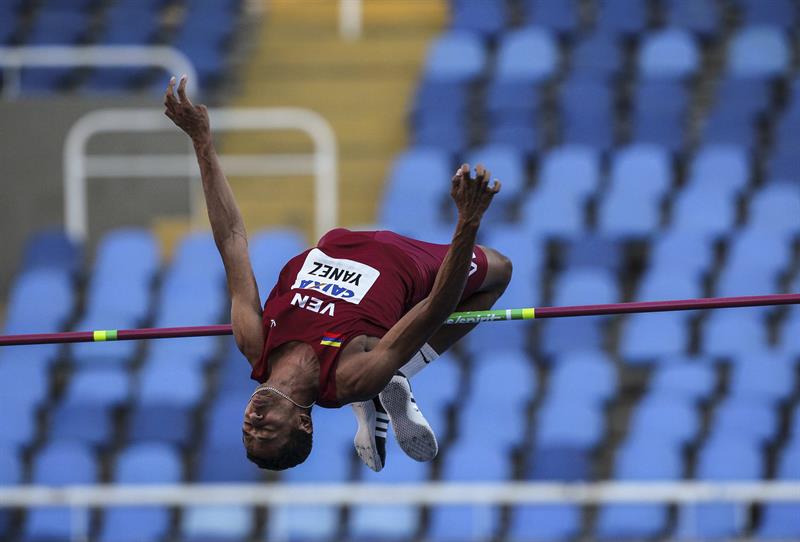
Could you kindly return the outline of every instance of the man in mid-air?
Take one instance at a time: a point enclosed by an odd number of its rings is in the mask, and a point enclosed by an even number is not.
[[[249,257],[245,226],[214,148],[206,106],[192,104],[185,93],[186,75],[177,85],[173,76],[165,94],[166,115],[192,139],[200,169],[207,209],[214,238],[224,264],[231,301],[231,322],[237,345],[252,367],[252,378],[259,383],[245,410],[242,431],[248,458],[262,468],[280,471],[303,462],[310,453],[312,442],[311,405],[331,408],[352,404],[359,426],[354,443],[360,458],[373,470],[380,471],[385,463],[385,436],[389,421],[404,453],[421,462],[434,458],[439,448],[434,433],[416,406],[408,380],[471,330],[475,325],[441,326],[452,311],[489,309],[505,290],[512,274],[509,260],[494,250],[475,244],[480,221],[501,185],[479,164],[474,179],[467,164],[461,166],[452,178],[451,195],[459,213],[451,245],[437,245],[408,238],[388,231],[358,232],[338,228],[325,234],[315,246],[286,263],[263,308]]]

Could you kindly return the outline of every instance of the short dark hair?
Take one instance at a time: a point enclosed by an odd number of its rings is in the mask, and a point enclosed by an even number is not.
[[[294,467],[299,464],[305,461],[311,452],[313,441],[313,437],[311,432],[307,432],[295,427],[292,431],[287,444],[280,449],[274,457],[262,457],[254,456],[248,451],[247,455],[248,459],[262,469],[279,471]]]

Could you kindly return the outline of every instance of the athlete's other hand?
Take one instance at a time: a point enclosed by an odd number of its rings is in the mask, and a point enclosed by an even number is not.
[[[210,126],[207,108],[203,105],[194,105],[186,95],[187,75],[182,75],[177,88],[177,98],[175,94],[175,77],[171,77],[166,91],[164,104],[166,108],[165,114],[195,142],[203,142],[210,138]]]
[[[469,164],[463,164],[457,171],[452,180],[451,195],[457,207],[460,219],[467,222],[472,221],[480,222],[484,213],[489,206],[495,194],[499,192],[501,187],[501,182],[495,178],[494,183],[490,186],[491,175],[490,171],[485,169],[483,165],[478,164],[475,169],[475,178],[471,177]]]

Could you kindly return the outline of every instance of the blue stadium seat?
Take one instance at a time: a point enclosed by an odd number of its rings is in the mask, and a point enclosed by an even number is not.
[[[682,477],[683,469],[681,451],[676,447],[665,446],[659,442],[637,440],[627,442],[616,454],[614,470],[614,478],[618,480],[640,482],[676,480]],[[665,530],[668,520],[668,506],[664,504],[611,504],[602,506],[599,511],[597,530],[598,538],[605,540],[647,539],[655,537]]]
[[[523,350],[517,350],[497,347],[493,352],[485,352],[475,358],[471,378],[470,396],[481,398],[493,403],[505,402],[520,407],[534,398],[537,390],[537,381],[532,362]]]
[[[13,284],[8,295],[5,328],[7,333],[40,332],[55,332],[61,330],[64,323],[71,315],[75,306],[75,298],[73,286],[70,277],[66,272],[48,269],[38,269],[19,274]]]
[[[487,56],[485,48],[479,37],[472,33],[464,32],[449,32],[442,35],[435,40],[428,50],[425,67],[425,73],[427,77],[465,83],[473,80],[482,74],[485,69],[487,61]]]
[[[239,441],[234,443],[227,442],[219,444],[215,443],[205,444],[201,449],[197,471],[194,477],[197,482],[214,483],[226,482],[231,483],[252,483],[261,481],[261,471],[257,466],[248,460],[240,437]],[[239,430],[241,436],[241,422],[234,428]]]
[[[206,433],[203,440],[206,445],[236,445],[241,446],[241,431],[245,408],[247,404],[247,397],[234,393],[230,393],[219,396],[210,406],[210,410],[206,422]]]
[[[89,27],[90,17],[80,12],[46,8],[39,10],[27,35],[24,45],[67,45],[76,44],[85,37]],[[27,68],[20,71],[20,86],[23,92],[37,93],[42,92],[52,92],[58,90],[64,83],[71,70],[66,68]]]
[[[710,38],[718,33],[720,25],[720,15],[716,3],[712,0],[694,0],[688,2],[684,0],[667,0],[664,4],[668,26],[683,28],[687,29],[705,38]]]
[[[735,5],[737,3],[741,10],[742,20],[748,24],[778,26],[786,30],[791,30],[796,19],[797,15],[797,6],[789,0],[772,0],[768,2],[760,2],[757,0],[736,0]]]
[[[644,238],[657,231],[660,226],[660,214],[661,196],[653,194],[649,195],[633,192],[620,188],[612,187],[601,201],[598,211],[598,230],[605,235],[620,238]]]
[[[450,447],[444,460],[442,479],[446,481],[470,482],[485,481],[499,481],[507,479],[511,471],[509,458],[505,452],[494,448],[486,450],[484,444],[479,442],[462,442]],[[433,508],[431,512],[431,523],[428,535],[428,540],[454,541],[458,540],[491,538],[496,532],[499,522],[499,509],[495,507],[475,507],[467,505],[442,505]],[[481,469],[475,469],[475,457],[481,457]]]
[[[559,357],[554,363],[549,379],[549,393],[553,396],[562,400],[571,400],[596,405],[603,405],[615,395],[617,390],[617,376],[611,360],[602,351],[576,350]]]
[[[572,0],[525,0],[522,4],[526,22],[535,25],[544,27],[562,35],[570,35],[576,31],[579,23],[578,14],[577,3]]]
[[[689,345],[690,331],[686,323],[687,318],[684,314],[668,312],[653,314],[635,314],[628,317],[625,322],[619,344],[619,352],[627,363],[636,364],[655,362],[662,356],[677,355],[683,354]]]
[[[38,407],[48,394],[50,385],[50,378],[49,363],[38,360],[34,357],[29,359],[12,357],[14,356],[0,356],[0,396],[3,400],[32,408]]]
[[[606,0],[598,5],[599,11],[597,21],[597,27],[605,31],[614,32],[626,35],[637,35],[646,27],[648,15],[645,3],[635,2],[631,2],[624,0]]]
[[[778,402],[787,400],[794,388],[794,368],[792,362],[784,356],[777,355],[773,352],[765,352],[759,355],[755,353],[743,355],[733,366],[729,382],[729,394],[736,397],[749,398]]]
[[[578,403],[569,398],[557,397],[550,394],[540,408],[538,414],[537,435],[537,446],[544,447],[570,446],[587,450],[597,445],[604,436],[605,424],[601,405],[593,404],[586,402]]]
[[[754,25],[743,28],[736,32],[728,50],[727,67],[730,74],[735,76],[767,78],[777,76],[785,72],[789,64],[790,58],[790,51],[784,34],[778,29],[767,26]]]
[[[756,116],[766,111],[773,102],[771,82],[754,77],[741,77],[733,76],[722,79],[718,86],[714,110],[722,116],[745,119],[752,122]]]
[[[412,505],[358,505],[350,509],[349,539],[371,541],[408,540],[413,538],[418,529],[420,512],[419,508]],[[361,483],[368,484],[419,483],[426,481],[428,477],[429,465],[408,459],[393,438],[389,438],[387,442],[386,465],[380,473],[376,473],[361,464]]]
[[[732,436],[725,438],[720,438],[707,442],[700,451],[696,474],[696,478],[701,481],[726,482],[756,480],[763,476],[763,467],[761,455],[756,445],[743,439]],[[688,504],[680,507],[676,534],[677,538],[695,540],[699,539],[714,540],[740,537],[743,533],[746,515],[743,504],[717,503],[695,505]]]
[[[541,86],[536,82],[512,79],[495,78],[489,82],[486,92],[486,111],[493,128],[499,125],[513,126],[522,117],[527,120],[532,127],[535,122],[537,113],[540,106],[540,93]],[[432,110],[430,114],[435,114]]]
[[[662,270],[666,273],[673,269],[681,275],[692,276],[699,280],[703,272],[708,271],[714,260],[714,249],[712,240],[705,236],[690,232],[683,231],[669,230],[658,235],[652,242],[650,248],[650,268]]]
[[[702,142],[714,144],[728,144],[737,145],[753,151],[756,144],[756,123],[749,115],[735,111],[725,110],[718,106],[712,108],[702,122],[701,135]]]
[[[538,189],[563,193],[565,197],[584,198],[595,192],[600,182],[600,168],[599,157],[595,151],[588,147],[573,145],[569,145],[554,148],[544,155],[538,177]]]
[[[177,484],[183,480],[181,459],[173,448],[163,443],[143,443],[127,447],[117,458],[112,477],[115,483],[122,484]],[[107,510],[98,539],[105,542],[120,541],[140,542],[160,540],[166,535],[170,527],[170,512],[167,507],[155,506],[151,507],[118,507]]]
[[[379,213],[379,223],[401,231],[419,227],[419,231],[423,231],[438,223],[437,217],[440,213],[440,204],[449,186],[449,181],[456,170],[451,165],[446,154],[438,149],[416,147],[406,151],[395,159],[386,184],[387,187]]]
[[[539,351],[546,356],[554,356],[571,350],[602,349],[605,345],[604,340],[605,328],[607,317],[598,316],[594,317],[569,318],[549,320],[540,324],[541,328],[539,344]]]
[[[22,447],[31,444],[36,432],[35,407],[27,402],[18,400],[15,396],[0,396],[0,427],[4,428],[0,434],[0,444],[7,446]],[[15,384],[20,385],[19,381]]]
[[[640,110],[634,117],[632,141],[639,143],[660,145],[673,153],[681,152],[686,143],[686,131],[685,126],[686,122],[684,116],[657,111],[648,111]]]
[[[640,401],[631,418],[629,429],[630,437],[636,440],[643,439],[661,443],[667,446],[683,446],[696,438],[700,430],[700,417],[692,402],[683,397],[658,394],[648,396]]]
[[[304,251],[307,247],[307,242],[298,231],[289,229],[272,229],[259,231],[250,237],[249,244],[251,261],[256,279],[259,286],[260,295],[263,303],[276,283],[283,265],[293,257]]]
[[[755,396],[730,396],[718,405],[711,426],[711,437],[735,437],[743,440],[747,440],[759,445],[763,445],[774,440],[778,431],[778,421],[777,414],[771,403],[763,398]]]
[[[623,62],[623,55],[620,42],[613,33],[599,31],[579,38],[573,49],[572,56],[572,68],[576,74],[592,75],[602,78],[609,78],[617,74],[622,70]]]
[[[451,354],[444,353],[421,372],[413,378],[411,383],[417,401],[423,412],[428,413],[432,410],[440,411],[456,400],[460,382],[460,369]],[[444,432],[446,427],[433,427],[438,432]]]
[[[66,403],[58,406],[50,417],[49,437],[53,439],[76,440],[99,447],[105,447],[111,444],[114,433],[114,427],[110,409],[97,405],[91,405],[83,403]]]
[[[741,356],[752,351],[759,351],[768,345],[766,325],[761,316],[746,309],[738,309],[732,312],[717,312],[712,314],[706,322],[703,332],[702,347],[703,352],[713,356],[720,357]]]
[[[767,166],[768,179],[773,183],[788,183],[796,181],[800,176],[796,169],[794,159],[797,157],[793,154],[794,150],[790,148],[785,149],[780,147],[775,152],[768,161]]]
[[[459,412],[460,426],[458,433],[460,441],[465,445],[479,445],[488,450],[498,450],[506,453],[512,448],[521,444],[525,434],[526,420],[526,404],[506,401],[496,403],[491,401],[485,394],[470,399],[464,403]]]
[[[71,359],[77,366],[106,366],[127,367],[134,359],[142,344],[136,341],[111,341],[102,343],[75,343],[68,347]],[[137,328],[145,320],[135,318],[124,314],[123,311],[88,313],[71,327],[76,331],[82,331],[102,329],[128,329]],[[106,299],[130,299],[137,296],[119,293],[115,298],[109,291],[113,288],[108,288],[109,293],[105,295]],[[147,307],[149,303],[142,294],[143,307]],[[147,300],[150,296],[149,292],[146,292]],[[126,290],[131,293],[131,288]],[[122,308],[123,304],[117,305]]]
[[[515,118],[505,118],[500,121],[490,123],[486,142],[493,144],[499,144],[512,146],[520,152],[527,154],[531,154],[538,150],[541,144],[541,137],[535,116],[526,115],[522,115]],[[459,135],[454,136],[450,134],[450,139],[457,139]],[[464,147],[461,144],[458,148]]]
[[[731,194],[743,190],[747,186],[752,166],[748,154],[740,147],[729,145],[709,145],[700,149],[695,155],[691,163],[689,174],[689,184],[699,188],[717,189],[726,194]]]
[[[2,445],[0,443],[0,488],[8,488],[22,482],[24,472],[20,454],[15,447]],[[10,533],[12,522],[11,511],[5,509],[0,511],[0,537],[10,537]]]
[[[659,117],[666,117],[670,115],[677,117],[683,117],[689,108],[690,97],[687,87],[682,81],[663,78],[652,78],[640,81],[635,90],[633,107],[638,116],[647,115],[655,115]]]
[[[507,24],[508,15],[504,3],[498,2],[486,2],[482,0],[454,0],[450,2],[451,10],[451,29],[459,31],[466,31],[476,33],[486,37],[494,36],[503,30]]]
[[[160,263],[159,249],[154,235],[151,231],[139,228],[119,228],[105,235],[101,240],[96,250],[93,277],[112,278],[119,280],[133,280],[149,281],[157,271]]]
[[[641,279],[636,295],[636,300],[643,301],[698,298],[703,296],[702,284],[698,279],[697,274],[687,270],[677,262],[669,262],[658,265],[655,261]],[[685,320],[686,313],[674,313],[682,316]]]
[[[68,405],[79,405],[96,406],[102,408],[113,408],[122,405],[128,401],[131,395],[131,378],[127,371],[118,367],[93,367],[79,370],[72,375],[63,402]]]
[[[581,446],[569,445],[541,446],[537,445],[528,456],[527,478],[533,480],[568,482],[586,481],[591,478],[591,468],[590,451]]]
[[[210,232],[203,231],[191,233],[183,237],[176,248],[171,267],[173,273],[191,277],[198,276],[207,277],[211,280],[224,280],[225,274],[224,267],[213,237]]]
[[[560,259],[565,269],[596,268],[612,272],[618,272],[623,262],[623,246],[618,240],[602,236],[592,235],[586,235],[573,238],[564,238],[560,244]]]
[[[649,385],[649,393],[653,395],[674,396],[694,402],[707,400],[713,392],[717,383],[715,370],[711,365],[702,361],[683,358],[665,358],[651,378]]]
[[[33,462],[32,484],[58,487],[68,485],[85,485],[97,483],[99,467],[92,452],[88,446],[74,442],[52,442],[38,453]],[[70,539],[79,532],[88,533],[89,510],[72,510],[66,507],[54,507],[52,508],[34,508],[28,513],[23,529],[23,540],[29,541],[46,540],[65,540]]]
[[[672,174],[669,156],[664,149],[655,145],[639,144],[633,144],[618,150],[613,157],[610,174],[611,186],[615,189],[631,192],[649,198],[660,196],[670,189],[672,182]]]
[[[696,44],[691,34],[684,30],[675,28],[656,31],[645,35],[643,42],[639,50],[638,62],[639,72],[644,78],[664,78],[683,79],[694,75],[699,67],[700,57]]]
[[[249,538],[254,525],[255,513],[254,508],[243,505],[201,505],[184,509],[182,516],[181,529],[184,542],[208,542],[212,541],[221,542],[232,542]]]
[[[540,28],[531,27],[509,32],[504,35],[499,45],[497,59],[496,77],[502,79],[529,81],[540,81],[553,76],[559,62],[558,50],[555,41],[548,31]]]
[[[534,237],[539,238],[546,236],[578,236],[584,232],[584,223],[583,202],[575,201],[555,190],[536,190],[525,198],[521,208],[521,225],[525,232]]]
[[[78,272],[82,264],[83,255],[81,246],[67,236],[63,229],[59,228],[39,230],[28,238],[24,248],[21,268],[23,272],[41,268],[68,271],[72,276]]]
[[[726,268],[736,268],[759,267],[776,274],[787,269],[791,262],[791,248],[785,240],[771,232],[749,228],[739,232],[730,240]]]
[[[589,146],[599,151],[605,151],[610,149],[614,141],[614,117],[611,90],[604,80],[578,75],[563,83],[561,97],[561,112],[562,142]]]
[[[800,524],[797,520],[800,515],[800,503],[788,503],[766,502],[762,509],[762,518],[759,526],[755,534],[759,539],[776,540],[787,540],[800,538]],[[789,443],[781,453],[776,476],[779,481],[795,482],[800,481],[800,440],[796,439],[793,443]]]
[[[614,277],[610,272],[594,269],[565,270],[556,280],[553,291],[553,305],[560,306],[615,303],[619,301],[620,293]]]
[[[305,542],[317,541],[321,542],[335,539],[339,528],[339,511],[336,507],[327,505],[296,505],[292,506],[276,506],[271,508],[264,541],[281,540],[301,540]]]
[[[565,541],[574,539],[581,530],[581,512],[579,506],[567,504],[545,504],[541,505],[522,505],[512,508],[509,531],[507,535],[509,541],[520,542],[532,540]]]
[[[670,229],[690,234],[710,238],[724,234],[734,226],[736,219],[736,198],[732,195],[726,196],[721,193],[700,188],[688,187],[681,192],[673,203]]]
[[[3,4],[0,8],[0,45],[4,46],[9,44],[19,30],[18,17],[18,6],[14,6]]]
[[[738,266],[729,265],[724,268],[717,281],[715,292],[717,296],[731,296],[746,295],[769,294],[775,292],[778,284],[778,276],[776,271],[758,263],[752,263],[746,266]],[[772,309],[768,307],[760,307],[755,309],[763,313],[769,313]]]
[[[465,115],[469,102],[470,95],[468,86],[459,81],[426,77],[419,82],[414,97],[410,112],[410,119],[413,124],[417,124],[423,121],[452,121],[453,117],[457,119]]]

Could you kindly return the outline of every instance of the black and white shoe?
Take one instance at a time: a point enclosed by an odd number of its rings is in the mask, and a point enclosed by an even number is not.
[[[401,448],[408,456],[417,461],[423,462],[432,460],[438,454],[438,444],[434,431],[419,409],[413,396],[409,380],[401,374],[396,374],[379,395],[380,402],[385,409],[391,422],[396,439]]]
[[[351,404],[358,423],[358,428],[354,440],[354,446],[359,457],[372,470],[379,473],[385,465],[386,457],[386,441],[389,419],[378,397],[376,397],[370,401],[359,402]]]

